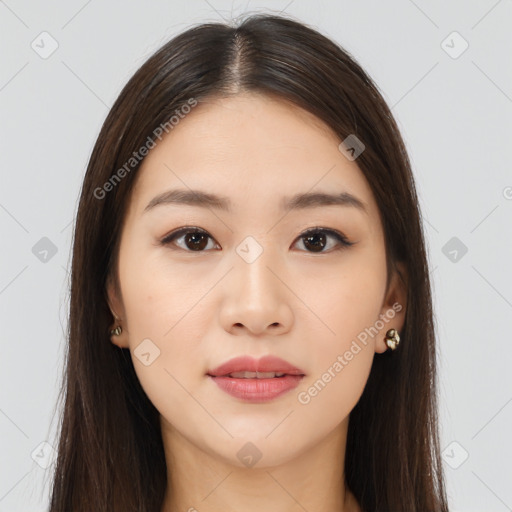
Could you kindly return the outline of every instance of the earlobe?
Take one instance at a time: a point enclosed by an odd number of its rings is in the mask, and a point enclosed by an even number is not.
[[[107,303],[114,319],[114,320],[109,329],[108,335],[109,335],[112,343],[122,348],[128,348],[127,339],[127,335],[126,328],[123,330],[124,312],[119,295],[118,287],[116,285],[112,277],[108,277],[106,285],[106,297]]]
[[[407,299],[407,293],[408,281],[407,270],[404,263],[398,261],[395,266],[381,311],[380,318],[383,324],[382,329],[379,330],[378,339],[376,339],[375,350],[378,353],[382,353],[388,350],[397,350],[401,341],[400,336],[405,322]]]

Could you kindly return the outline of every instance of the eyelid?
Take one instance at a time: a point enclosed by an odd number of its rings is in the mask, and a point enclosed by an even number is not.
[[[356,242],[351,241],[341,232],[337,230],[332,228],[328,228],[320,226],[316,226],[311,228],[308,228],[299,235],[297,239],[301,238],[310,234],[321,232],[332,236],[337,239],[342,245],[346,246],[350,246],[355,245]]]
[[[178,238],[183,235],[191,232],[195,232],[200,233],[206,235],[216,242],[212,235],[205,230],[196,226],[184,226],[177,229],[166,235],[161,239],[160,244],[165,246],[170,245],[173,239]],[[194,251],[187,251],[190,252],[196,252]],[[200,252],[206,252],[204,251],[197,251]]]

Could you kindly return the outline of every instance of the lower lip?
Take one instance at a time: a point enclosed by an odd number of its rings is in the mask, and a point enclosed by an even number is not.
[[[224,376],[213,377],[209,376],[223,391],[232,396],[248,402],[259,403],[272,400],[297,387],[303,377],[302,375],[297,376],[293,375],[287,375],[279,378],[253,379],[235,378]]]

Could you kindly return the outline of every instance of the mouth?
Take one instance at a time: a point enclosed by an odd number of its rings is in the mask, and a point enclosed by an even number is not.
[[[286,375],[291,375],[296,376],[300,375],[304,376],[305,372],[288,362],[282,359],[272,355],[267,355],[259,359],[256,359],[250,356],[240,356],[229,360],[217,367],[207,372],[207,374],[213,377],[230,376],[237,378],[251,378],[249,379],[259,378],[263,379],[268,378],[280,378]]]
[[[208,372],[207,376],[223,391],[229,395],[245,402],[260,403],[272,400],[290,391],[299,385],[305,375],[302,370],[279,358],[272,356],[265,356],[259,360],[246,356],[233,359]]]
[[[226,377],[238,379],[266,379],[281,378],[291,374],[280,372],[258,372],[243,371],[239,372],[235,372],[224,375],[212,375],[208,374],[209,376],[214,377]]]

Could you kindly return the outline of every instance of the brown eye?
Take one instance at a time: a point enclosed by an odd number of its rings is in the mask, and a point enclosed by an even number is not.
[[[164,245],[168,245],[172,243],[176,243],[181,248],[189,252],[204,252],[208,245],[208,239],[213,240],[213,239],[207,232],[197,228],[182,228],[164,238],[161,243]]]
[[[334,239],[337,243],[340,249],[346,247],[353,245],[353,243],[348,241],[344,235],[334,230],[319,228],[313,228],[299,236],[299,240],[302,240],[304,246],[308,252],[318,253],[327,252],[334,247],[336,250],[336,243],[328,244],[329,238]],[[323,249],[328,246],[328,251]]]
[[[349,241],[342,233],[331,229],[319,228],[313,228],[300,235],[297,241],[301,241],[307,252],[316,253],[322,253],[331,252],[331,249],[335,250],[354,245],[354,243]],[[173,244],[188,252],[204,252],[211,249],[219,248],[218,244],[214,243],[214,239],[205,231],[199,228],[191,227],[184,227],[168,235],[161,241],[162,245],[169,245]],[[208,246],[211,239],[213,245]]]

